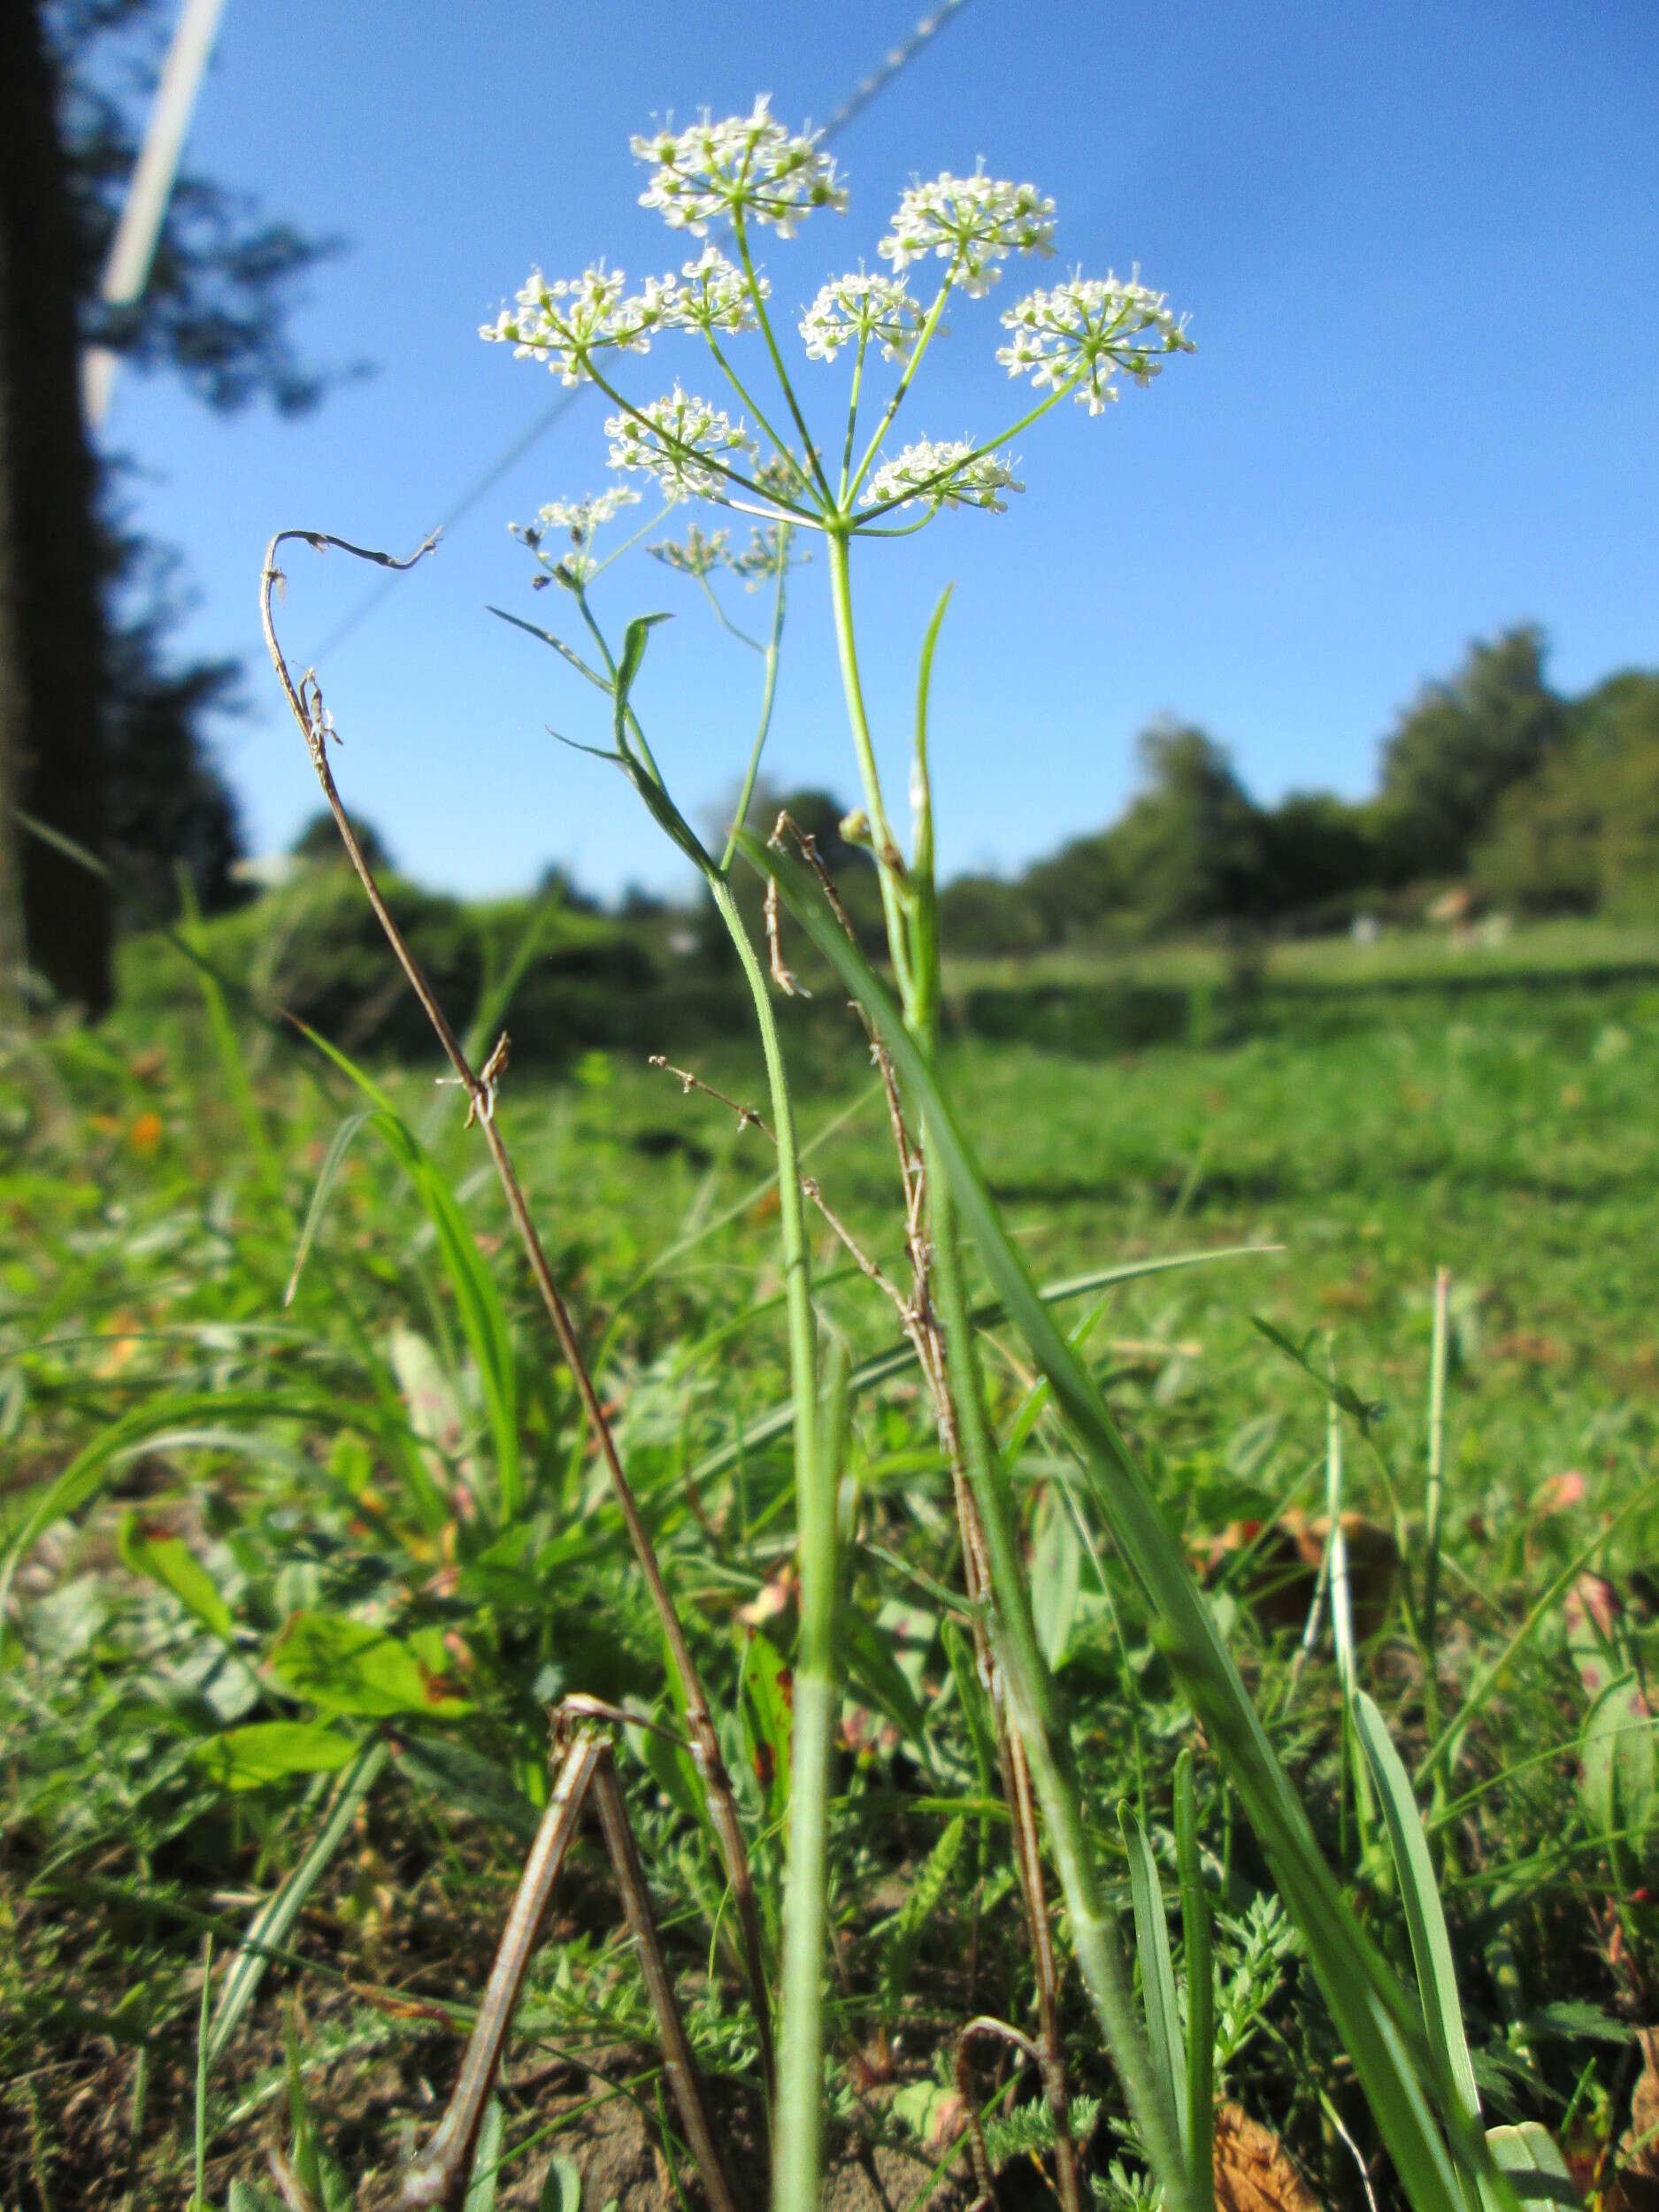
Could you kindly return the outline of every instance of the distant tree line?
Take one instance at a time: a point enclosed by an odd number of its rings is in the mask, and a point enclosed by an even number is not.
[[[974,874],[956,879],[941,895],[948,941],[959,951],[1019,953],[1074,939],[1149,937],[1209,928],[1314,931],[1343,926],[1362,910],[1396,911],[1423,885],[1466,883],[1488,902],[1526,914],[1604,912],[1627,918],[1659,916],[1659,673],[1627,671],[1577,700],[1560,697],[1545,681],[1543,634],[1526,625],[1471,647],[1450,679],[1425,685],[1383,742],[1377,795],[1356,803],[1323,792],[1293,792],[1271,807],[1259,804],[1241,781],[1225,749],[1196,726],[1160,721],[1139,738],[1140,787],[1119,818],[1008,878]]]

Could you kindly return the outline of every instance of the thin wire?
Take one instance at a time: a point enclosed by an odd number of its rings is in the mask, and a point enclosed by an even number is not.
[[[941,4],[918,22],[909,38],[890,51],[832,114],[819,134],[820,142],[829,143],[883,93],[947,25],[970,4],[970,0],[941,0]],[[561,392],[455,501],[429,535],[439,536],[458,524],[522,457],[586,396],[586,387]],[[334,657],[345,641],[362,627],[396,588],[397,578],[388,575],[379,579],[315,650],[319,664]]]

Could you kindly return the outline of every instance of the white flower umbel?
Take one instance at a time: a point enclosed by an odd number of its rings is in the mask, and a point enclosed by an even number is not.
[[[656,302],[661,328],[700,330],[707,334],[736,334],[757,327],[756,306],[743,273],[714,246],[708,246],[698,258],[684,265],[681,278],[669,277],[658,286]],[[764,276],[756,279],[762,299],[770,296],[771,285]]]
[[[965,441],[936,442],[923,440],[907,446],[898,456],[878,468],[864,493],[862,503],[868,506],[894,503],[907,507],[919,499],[943,506],[973,506],[996,512],[1004,512],[1007,502],[997,495],[1005,489],[1022,492],[1025,487],[1013,477],[1011,458],[977,451]]]
[[[1121,369],[1144,387],[1161,371],[1160,356],[1194,349],[1183,324],[1168,308],[1166,296],[1139,283],[1138,273],[1124,283],[1110,273],[1105,280],[1074,279],[1051,288],[1035,290],[1003,313],[1001,320],[1013,334],[1010,343],[998,349],[996,358],[1015,377],[1029,373],[1035,388],[1059,390],[1077,380],[1076,399],[1097,415],[1118,396],[1113,376]]]
[[[658,315],[650,281],[644,299],[624,300],[624,272],[606,271],[602,262],[576,279],[549,281],[537,270],[515,296],[515,307],[503,310],[495,323],[480,326],[480,335],[488,342],[512,343],[516,357],[547,363],[568,388],[577,386],[589,368],[590,356],[602,349],[649,351],[649,332]]]
[[[572,583],[587,583],[597,570],[592,543],[598,530],[627,507],[640,503],[641,494],[630,486],[617,486],[575,502],[557,502],[542,504],[534,525],[509,524],[511,534],[531,549],[550,578],[562,572]],[[548,580],[540,577],[534,580],[539,586]]]
[[[648,547],[650,554],[675,572],[701,579],[733,563],[729,549],[730,533],[723,528],[705,534],[694,521],[683,541],[664,541]]]
[[[887,361],[897,363],[909,358],[923,321],[922,311],[910,295],[902,280],[857,271],[833,280],[823,286],[798,325],[809,357],[831,361],[845,344],[874,342],[879,343]]]
[[[1018,184],[991,179],[978,166],[972,176],[959,177],[945,173],[930,181],[915,183],[903,193],[889,234],[879,242],[879,251],[899,272],[932,254],[951,260],[955,267],[955,280],[971,296],[982,296],[1001,274],[995,265],[1011,251],[1048,255],[1053,250],[1055,203],[1028,183]]]
[[[647,471],[656,477],[664,497],[671,502],[687,497],[725,498],[726,478],[709,463],[709,457],[749,453],[752,446],[741,424],[733,425],[724,411],[684,391],[677,383],[672,394],[644,407],[637,415],[618,414],[608,419],[604,428],[611,442],[608,459],[612,468]]]
[[[771,117],[768,96],[759,96],[750,116],[703,121],[677,134],[670,130],[634,136],[630,142],[635,157],[656,165],[640,205],[658,209],[671,227],[703,235],[710,220],[726,214],[776,228],[782,237],[791,236],[799,219],[817,207],[845,212],[849,195],[837,181],[833,160],[818,150],[817,134],[793,134]]]

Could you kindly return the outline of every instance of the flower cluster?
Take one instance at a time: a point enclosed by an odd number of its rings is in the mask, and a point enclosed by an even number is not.
[[[909,357],[924,319],[902,280],[868,274],[862,270],[843,275],[824,285],[798,325],[809,358],[832,361],[841,346],[855,342],[862,348],[872,339],[879,344],[887,361],[898,363]]]
[[[625,508],[640,503],[641,494],[629,486],[617,486],[574,502],[556,502],[541,505],[534,525],[509,524],[510,533],[532,549],[548,573],[534,580],[538,587],[560,575],[577,584],[588,582],[597,569],[591,548],[597,531]],[[567,542],[557,550],[545,543],[549,537],[563,537]]]
[[[782,237],[792,236],[797,220],[818,206],[845,211],[847,189],[837,182],[834,161],[818,150],[816,134],[792,134],[769,114],[769,96],[760,96],[750,115],[713,121],[707,116],[687,130],[635,136],[631,142],[635,157],[656,165],[640,205],[660,210],[669,225],[703,236],[710,221],[726,214],[775,227]]]
[[[1055,203],[1031,186],[991,179],[979,166],[972,176],[957,177],[947,173],[930,181],[913,184],[903,194],[889,234],[879,242],[879,252],[899,272],[932,253],[951,261],[954,279],[970,296],[982,296],[1001,274],[994,265],[1012,250],[1048,255],[1053,250]]]
[[[634,414],[618,414],[607,419],[604,430],[611,441],[608,458],[612,468],[645,471],[654,475],[665,499],[672,503],[686,497],[722,497],[726,475],[710,461],[729,453],[748,453],[753,447],[741,423],[734,426],[724,411],[685,392],[677,382],[672,394],[646,406]]]
[[[694,521],[684,541],[664,541],[648,547],[651,555],[675,572],[699,579],[705,578],[718,568],[731,565],[728,531],[722,529],[705,534]]]
[[[1051,288],[1036,290],[1003,313],[1001,320],[1013,334],[1011,342],[998,350],[996,359],[1015,377],[1030,373],[1034,387],[1057,391],[1076,381],[1076,399],[1096,415],[1118,395],[1111,378],[1121,368],[1144,387],[1160,372],[1158,356],[1194,349],[1183,325],[1167,307],[1166,296],[1142,286],[1136,276],[1123,283],[1110,273],[1104,280],[1076,278]]]
[[[810,558],[810,552],[795,544],[796,533],[787,523],[754,526],[748,548],[741,553],[730,557],[729,565],[735,574],[742,579],[747,591],[752,592],[791,565],[806,564]]]
[[[1025,486],[1012,476],[1012,462],[993,453],[981,453],[964,441],[935,442],[925,440],[909,445],[893,460],[884,463],[874,473],[862,497],[865,506],[894,503],[907,507],[919,498],[937,506],[973,506],[996,512],[1005,511],[1006,503],[997,495],[1004,490],[1024,491]]]
[[[756,307],[743,273],[714,246],[708,246],[695,260],[684,264],[680,277],[647,282],[650,307],[662,328],[735,334],[757,326]],[[766,278],[757,279],[761,297],[769,296],[771,287]]]
[[[602,262],[576,279],[549,281],[536,270],[517,293],[515,309],[503,310],[495,323],[480,326],[480,335],[488,342],[512,343],[516,357],[548,363],[566,386],[577,386],[592,354],[603,348],[648,351],[650,328],[659,318],[654,301],[660,286],[649,286],[646,299],[625,300],[623,271],[606,271]]]

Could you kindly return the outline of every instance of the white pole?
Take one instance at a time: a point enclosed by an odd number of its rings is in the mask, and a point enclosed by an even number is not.
[[[218,30],[226,0],[185,0],[159,80],[147,134],[133,172],[125,204],[100,282],[100,298],[109,306],[127,306],[142,296],[195,104]],[[88,426],[95,432],[102,426],[111,395],[118,357],[107,348],[88,347],[82,364],[83,403]]]

